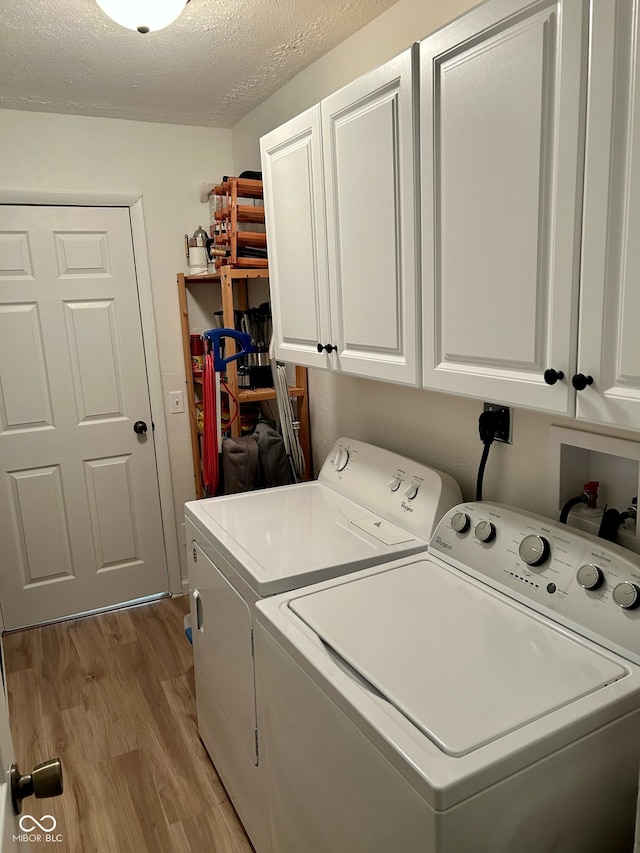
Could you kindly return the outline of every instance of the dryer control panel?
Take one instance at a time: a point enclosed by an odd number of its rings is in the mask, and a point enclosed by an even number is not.
[[[370,512],[410,532],[415,536],[428,541],[436,525],[449,508],[459,503],[462,497],[458,484],[450,475],[386,449],[353,439],[339,438],[324,462],[318,478],[320,482],[361,505]]]
[[[543,517],[510,507],[486,502],[469,502],[452,508],[440,522],[430,541],[429,552],[446,563],[505,593],[563,624],[640,663],[640,556],[615,544]]]

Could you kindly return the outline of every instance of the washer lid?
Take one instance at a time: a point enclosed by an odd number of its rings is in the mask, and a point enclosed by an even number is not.
[[[260,596],[270,595],[374,565],[393,558],[426,550],[428,543],[402,528],[366,509],[354,501],[317,481],[186,503],[186,514],[208,532],[214,543],[223,548],[229,558],[233,560],[233,567]]]
[[[346,579],[328,589],[294,598],[288,606],[334,651],[447,754],[461,757],[628,674],[619,663],[583,643],[581,639],[519,604],[450,569],[424,559],[358,579]]]

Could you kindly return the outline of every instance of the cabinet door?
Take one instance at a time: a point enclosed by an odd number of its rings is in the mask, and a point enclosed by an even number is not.
[[[327,273],[324,196],[322,178],[322,153],[319,104],[261,138],[261,148],[266,226],[269,256],[269,269],[276,358],[312,367],[328,367],[332,363],[327,352],[318,353],[318,343],[327,344],[331,341]]]
[[[418,382],[416,255],[415,251],[414,106],[412,95],[412,50],[407,51],[324,100],[321,104],[325,177],[330,292],[334,355],[339,369],[353,374],[411,384]]]
[[[583,246],[578,371],[593,378],[593,384],[577,394],[577,415],[586,420],[613,424],[620,427],[640,429],[640,336],[638,332],[640,313],[640,105],[640,46],[638,38],[639,0],[609,0],[594,6],[592,14],[592,52],[587,125]]]
[[[576,358],[578,273],[588,30],[586,0],[492,0],[469,13],[421,43],[421,181],[424,356],[423,386],[571,415],[575,401],[570,381]],[[549,387],[542,376],[548,367],[564,373],[564,379]]]

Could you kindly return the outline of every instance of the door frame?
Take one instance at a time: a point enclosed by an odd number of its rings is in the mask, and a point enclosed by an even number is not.
[[[129,208],[145,356],[151,409],[154,428],[154,438],[162,523],[170,593],[177,596],[183,594],[178,543],[169,458],[169,451],[163,400],[163,394],[157,340],[143,206],[143,197],[141,193],[74,192],[46,190],[42,191],[18,190],[0,187],[0,205],[9,205],[108,207],[125,207]]]

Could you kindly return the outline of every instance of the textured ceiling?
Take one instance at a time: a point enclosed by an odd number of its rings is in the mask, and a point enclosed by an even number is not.
[[[396,0],[190,0],[180,18],[164,30],[144,35],[124,29],[107,18],[93,0],[0,0],[0,107],[229,128],[292,77],[392,5]]]

